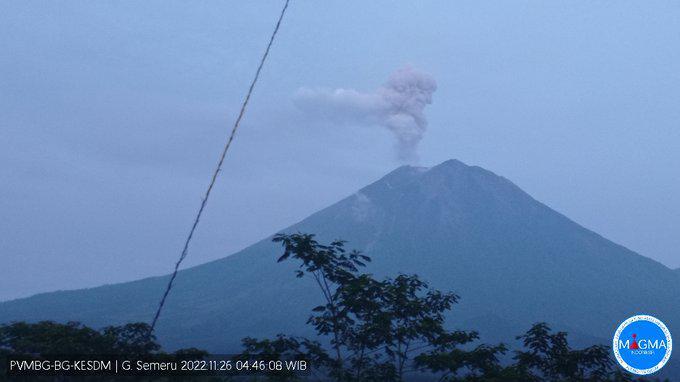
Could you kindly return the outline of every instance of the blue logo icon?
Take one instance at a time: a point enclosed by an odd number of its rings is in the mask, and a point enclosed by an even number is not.
[[[613,340],[613,349],[617,362],[625,369],[633,374],[644,375],[653,373],[661,369],[670,358],[672,350],[672,340],[670,332],[663,322],[652,316],[646,315],[636,315],[624,321],[616,331]]]

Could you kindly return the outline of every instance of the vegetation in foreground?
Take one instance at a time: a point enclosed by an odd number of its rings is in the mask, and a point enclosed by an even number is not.
[[[582,349],[571,349],[565,332],[553,332],[546,323],[537,323],[517,339],[522,342],[523,348],[510,353],[506,345],[477,344],[478,332],[446,329],[444,316],[458,301],[458,295],[433,289],[416,275],[399,274],[395,277],[377,280],[371,274],[359,272],[372,259],[358,252],[345,250],[343,240],[325,245],[318,243],[310,233],[275,236],[274,241],[282,244],[284,251],[278,262],[294,259],[301,263],[295,277],[312,277],[326,303],[313,308],[308,322],[318,335],[312,339],[281,334],[272,339],[243,338],[244,351],[238,357],[245,359],[261,354],[280,359],[303,356],[313,363],[313,375],[304,378],[282,372],[265,379],[288,380],[305,379],[349,382],[356,381],[399,381],[416,380],[513,382],[554,381],[649,381],[635,378],[616,367],[607,346],[597,345]],[[56,354],[102,354],[136,356],[165,356],[199,358],[207,356],[207,352],[193,348],[165,354],[145,323],[135,323],[96,330],[77,323],[62,324],[47,321],[32,324],[17,322],[0,326],[0,355],[29,355],[38,357]]]
[[[433,289],[416,275],[399,274],[395,277],[377,280],[371,274],[359,272],[372,259],[358,252],[345,250],[343,241],[336,241],[326,245],[318,243],[311,234],[279,235],[273,240],[282,244],[284,251],[278,262],[295,259],[300,262],[296,277],[313,277],[326,303],[314,308],[307,322],[318,333],[315,339],[292,337],[282,334],[273,339],[244,338],[245,354],[263,353],[285,355],[305,354],[316,367],[317,377],[337,381],[399,381],[423,379],[445,381],[500,381],[513,382],[546,381],[642,381],[621,370],[612,359],[608,347],[597,345],[582,349],[573,349],[569,346],[566,332],[553,332],[546,323],[536,323],[524,334],[517,337],[524,347],[510,354],[506,345],[475,344],[479,337],[477,332],[445,329],[445,314],[458,302],[458,296]],[[513,361],[500,362],[509,358]]]

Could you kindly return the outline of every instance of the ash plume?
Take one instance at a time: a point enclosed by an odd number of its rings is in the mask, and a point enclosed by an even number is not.
[[[299,89],[294,99],[297,106],[310,114],[316,114],[336,123],[372,124],[381,126],[389,130],[396,139],[396,152],[399,160],[405,162],[418,162],[417,148],[427,129],[427,121],[424,111],[425,107],[432,103],[432,96],[437,87],[436,82],[429,74],[416,70],[408,65],[392,73],[384,85],[371,92],[363,92],[352,89],[315,89],[303,88]]]

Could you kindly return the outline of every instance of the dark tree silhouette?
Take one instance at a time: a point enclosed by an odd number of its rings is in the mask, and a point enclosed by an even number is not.
[[[316,282],[324,301],[322,305],[312,308],[308,323],[317,333],[316,340],[279,334],[275,339],[243,338],[244,351],[238,358],[251,359],[266,355],[268,359],[280,359],[303,356],[313,364],[311,380],[357,381],[392,381],[415,380],[518,382],[546,381],[555,382],[617,382],[646,381],[650,379],[634,378],[615,366],[607,347],[598,345],[582,349],[571,349],[565,332],[552,332],[546,323],[538,323],[518,338],[524,347],[511,353],[505,345],[474,344],[479,339],[476,331],[446,330],[445,315],[458,301],[457,295],[432,289],[416,275],[403,275],[377,280],[370,274],[359,272],[371,259],[355,251],[346,251],[341,240],[326,245],[320,244],[309,234],[276,235],[274,241],[282,244],[284,251],[278,261],[293,259],[301,262],[296,277],[310,277]],[[164,353],[145,323],[135,323],[96,330],[74,322],[64,324],[45,321],[36,323],[17,322],[0,326],[0,355],[18,355],[34,357],[69,354],[95,354],[199,358],[208,356],[206,352],[193,348]],[[283,371],[269,376],[269,380],[289,380],[300,379],[294,374]],[[0,362],[0,380],[4,374],[5,362]]]
[[[199,359],[208,355],[205,351],[194,348],[181,349],[171,353],[163,352],[155,337],[149,334],[149,325],[145,323],[132,323],[120,326],[111,326],[98,330],[93,329],[76,322],[71,322],[64,324],[48,321],[34,323],[16,322],[9,324],[0,325],[0,381],[6,375],[4,356],[20,356],[38,359],[52,355],[105,355],[133,357],[154,356],[160,360],[165,359]],[[81,381],[87,381],[112,380],[116,378],[92,377],[77,377]],[[39,377],[32,377],[24,380],[39,380],[43,381],[60,380],[68,380],[63,378]],[[164,378],[149,377],[136,379],[147,381],[164,380]]]
[[[143,355],[155,353],[161,349],[154,336],[149,336],[148,325],[144,323],[133,323],[120,326],[110,326],[98,331],[76,322],[71,322],[64,324],[48,321],[34,323],[17,322],[0,326],[0,349],[13,354],[41,355],[60,354],[116,354]]]
[[[607,347],[594,346],[579,350],[569,348],[566,332],[552,333],[546,323],[538,323],[517,339],[522,341],[524,348],[514,352],[513,362],[500,362],[509,351],[504,344],[472,346],[479,336],[475,331],[450,331],[445,328],[444,316],[458,301],[457,295],[432,289],[417,276],[400,274],[393,278],[377,280],[370,274],[359,272],[372,259],[356,251],[346,251],[343,241],[335,241],[327,245],[318,243],[311,234],[277,234],[272,241],[282,244],[284,251],[278,262],[293,259],[300,262],[300,268],[294,272],[297,278],[310,276],[316,283],[326,303],[313,308],[307,323],[313,327],[318,336],[317,340],[280,334],[274,339],[260,340],[248,337],[243,340],[244,357],[265,353],[278,357],[307,356],[312,362],[317,374],[312,378],[340,381],[398,381],[419,379],[449,381],[494,381],[517,382],[546,381],[642,381],[615,369]],[[294,374],[276,377],[282,379],[295,379]]]

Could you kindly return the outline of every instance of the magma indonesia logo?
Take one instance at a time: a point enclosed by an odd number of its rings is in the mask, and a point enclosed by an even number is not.
[[[624,321],[615,332],[613,343],[614,354],[619,364],[629,372],[639,375],[645,375],[653,373],[661,369],[670,358],[672,350],[672,340],[670,332],[663,322],[654,317],[647,315],[636,315]]]

